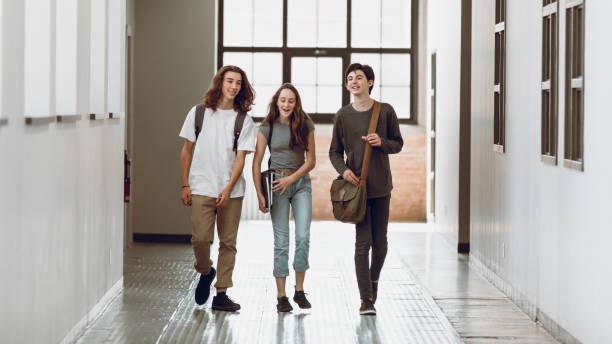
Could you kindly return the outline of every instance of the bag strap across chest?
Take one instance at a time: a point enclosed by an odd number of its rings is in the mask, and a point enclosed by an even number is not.
[[[362,185],[366,185],[366,183],[371,155],[371,150],[372,148],[370,144],[366,143],[365,148],[363,161],[361,174],[360,178],[360,182]],[[368,135],[374,133],[376,129],[378,122],[378,117],[379,119],[381,105],[379,101],[374,101],[373,111],[368,130]]]
[[[246,117],[246,113],[242,112],[239,112],[236,117],[234,124],[234,130],[233,151],[237,153],[238,140],[240,136],[244,123]],[[198,138],[203,126],[203,122],[205,110],[204,104],[199,104],[196,106],[195,125],[195,130],[196,142]]]

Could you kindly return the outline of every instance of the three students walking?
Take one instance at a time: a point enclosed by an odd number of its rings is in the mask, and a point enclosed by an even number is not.
[[[246,154],[254,151],[253,177],[260,210],[271,215],[274,245],[273,272],[277,289],[277,312],[290,312],[293,308],[286,294],[286,280],[289,273],[289,221],[292,208],[295,222],[295,249],[293,263],[295,274],[295,287],[292,300],[301,308],[312,308],[304,290],[305,275],[309,267],[310,226],[312,218],[312,190],[309,172],[316,166],[314,122],[302,109],[302,103],[298,90],[290,83],[282,84],[270,101],[267,115],[257,131],[251,118],[246,113],[253,103],[254,93],[244,72],[236,66],[225,66],[219,70],[206,94],[204,103],[193,107],[188,114],[180,134],[185,141],[181,154],[182,200],[184,205],[191,206],[192,230],[192,242],[195,258],[195,269],[201,275],[195,293],[195,302],[201,306],[208,299],[212,282],[218,272],[216,287],[217,295],[213,298],[212,309],[224,311],[236,311],[241,307],[226,295],[226,289],[232,286],[232,276],[236,252],[236,241],[245,183],[242,173]],[[360,315],[376,315],[375,305],[378,287],[378,280],[387,252],[387,229],[392,183],[388,155],[401,151],[403,143],[396,114],[390,104],[382,103],[375,133],[367,134],[374,102],[370,95],[374,80],[372,68],[366,65],[351,64],[345,73],[346,88],[354,96],[354,102],[339,109],[335,117],[329,156],[336,171],[348,182],[358,185],[365,145],[372,146],[370,170],[366,180],[368,200],[365,219],[356,225],[355,250],[355,267],[361,300]],[[273,176],[273,201],[271,209],[266,208],[266,202],[260,181],[262,161],[267,146],[270,152],[269,168]],[[216,271],[210,258],[210,246],[213,240],[216,220],[219,239],[219,253]],[[372,253],[371,264],[369,257],[370,248]]]

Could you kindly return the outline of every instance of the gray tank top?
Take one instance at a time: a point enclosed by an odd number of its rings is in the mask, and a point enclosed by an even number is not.
[[[296,170],[305,163],[305,149],[298,147],[294,147],[292,150],[289,146],[290,138],[290,129],[289,125],[283,124],[278,121],[275,121],[273,127],[273,132],[270,144],[271,154],[271,169],[285,169]],[[270,129],[268,125],[260,125],[259,130],[268,141],[269,135]],[[314,129],[314,123],[308,118],[306,122],[310,134]]]

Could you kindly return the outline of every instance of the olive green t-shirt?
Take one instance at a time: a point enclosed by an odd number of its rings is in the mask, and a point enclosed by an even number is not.
[[[367,135],[369,125],[372,115],[373,107],[365,111],[356,111],[351,103],[339,109],[335,116],[331,143],[329,151],[329,155],[332,165],[341,176],[347,169],[351,169],[354,174],[359,177],[361,172],[366,142],[361,137]],[[375,131],[381,139],[381,146],[371,149],[371,156],[366,183],[367,197],[372,198],[384,197],[390,194],[393,186],[388,154],[399,153],[403,146],[403,140],[401,136],[398,119],[392,106],[386,103],[381,103],[380,113]]]

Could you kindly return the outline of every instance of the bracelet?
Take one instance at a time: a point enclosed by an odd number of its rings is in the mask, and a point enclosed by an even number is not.
[[[191,186],[187,185],[183,185],[182,188],[188,187],[188,188]]]

